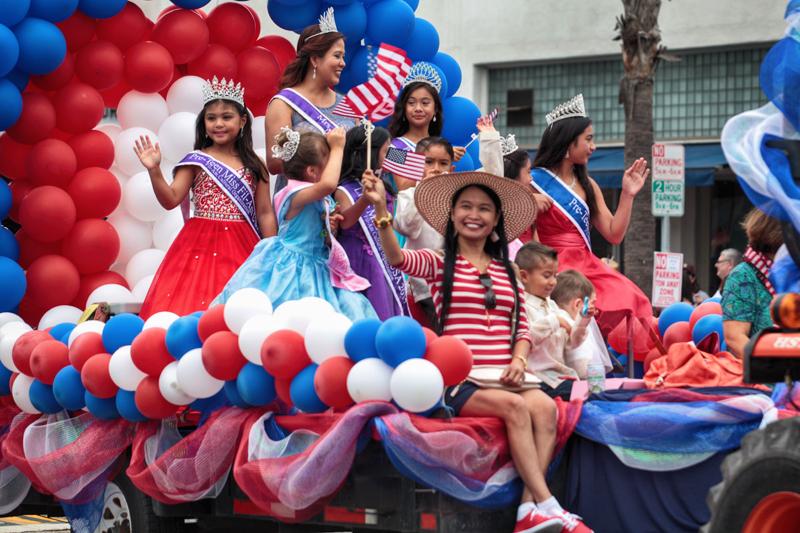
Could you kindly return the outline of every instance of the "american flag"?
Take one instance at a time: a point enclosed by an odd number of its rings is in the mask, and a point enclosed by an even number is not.
[[[383,164],[383,169],[397,175],[407,178],[417,180],[421,180],[424,174],[424,169],[425,157],[421,154],[403,150],[395,147],[390,147],[385,157]]]
[[[404,50],[387,44],[382,43],[377,56],[377,65],[374,76],[366,82],[352,88],[341,102],[334,108],[333,113],[342,116],[353,118],[360,118],[366,116],[373,121],[378,121],[391,116],[394,110],[394,103],[405,79],[410,71],[411,61]]]

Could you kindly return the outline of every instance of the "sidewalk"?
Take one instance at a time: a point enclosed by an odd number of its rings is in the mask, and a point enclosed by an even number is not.
[[[48,517],[37,515],[24,515],[22,516],[6,517],[0,518],[0,533],[16,533],[39,532],[54,532],[69,531],[70,527],[65,518],[59,517]]]

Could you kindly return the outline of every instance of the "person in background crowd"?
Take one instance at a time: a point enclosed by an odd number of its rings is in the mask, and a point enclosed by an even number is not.
[[[720,280],[720,284],[718,289],[713,296],[716,297],[721,297],[727,277],[736,265],[737,266],[742,260],[742,256],[741,252],[733,248],[728,248],[721,251],[717,260],[715,263],[716,273]]]

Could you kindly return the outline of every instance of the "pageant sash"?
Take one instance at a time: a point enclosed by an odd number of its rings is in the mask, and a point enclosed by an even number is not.
[[[369,204],[359,218],[359,223],[369,245],[379,265],[390,288],[396,303],[402,311],[404,316],[410,316],[407,300],[405,279],[402,273],[388,262],[383,249],[380,245],[380,235],[373,221],[375,214],[374,206]],[[355,181],[348,181],[338,188],[347,195],[351,203],[355,203],[362,194],[361,184]]]
[[[402,150],[414,152],[416,149],[416,143],[414,143],[405,137],[397,137],[392,139],[391,146]]]
[[[577,229],[584,240],[588,250],[591,250],[591,227],[589,207],[583,199],[578,196],[555,174],[544,168],[537,167],[532,170],[532,177],[531,184],[535,189],[549,197],[568,219]]]
[[[345,250],[336,239],[330,225],[330,203],[327,199],[322,201],[325,207],[325,222],[331,245],[329,256],[327,262],[331,283],[335,287],[356,292],[366,290],[371,285],[368,280],[356,274],[351,267]],[[285,187],[276,194],[274,199],[276,215],[280,216],[281,211],[289,197],[294,193],[312,186],[310,183],[290,179]]]
[[[234,169],[209,155],[199,151],[193,151],[186,155],[176,166],[198,166],[205,172],[236,206],[250,225],[256,236],[260,237],[257,220],[254,194],[252,189],[239,175]]]
[[[317,128],[323,135],[338,126],[332,121],[316,106],[303,96],[293,89],[285,88],[276,94],[272,99],[278,99],[284,102],[288,105],[308,122]]]

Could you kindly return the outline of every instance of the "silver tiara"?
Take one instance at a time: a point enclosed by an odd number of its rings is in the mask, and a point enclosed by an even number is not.
[[[220,99],[233,101],[244,107],[244,89],[240,83],[234,84],[233,80],[228,81],[224,78],[220,82],[215,75],[211,81],[205,80],[202,91],[204,105],[211,101]]]
[[[301,133],[286,126],[282,126],[279,134],[274,137],[276,142],[271,149],[273,157],[279,158],[285,162],[290,161],[296,153],[300,143]],[[281,145],[277,144],[277,140],[284,132],[286,135],[286,141]]]
[[[508,134],[505,138],[501,137],[500,139],[502,156],[506,156],[518,150],[518,146],[516,142],[514,134]]]
[[[442,88],[442,80],[436,68],[428,62],[421,61],[414,64],[411,68],[409,74],[404,81],[403,88],[414,82],[422,82],[430,85],[439,93]]]
[[[338,31],[335,20],[334,9],[332,6],[321,14],[318,20],[320,31],[307,37],[307,40],[326,33],[336,32]]]
[[[573,117],[586,117],[586,113],[582,94],[579,94],[566,102],[558,105],[549,113],[545,117],[548,126],[560,120]]]

